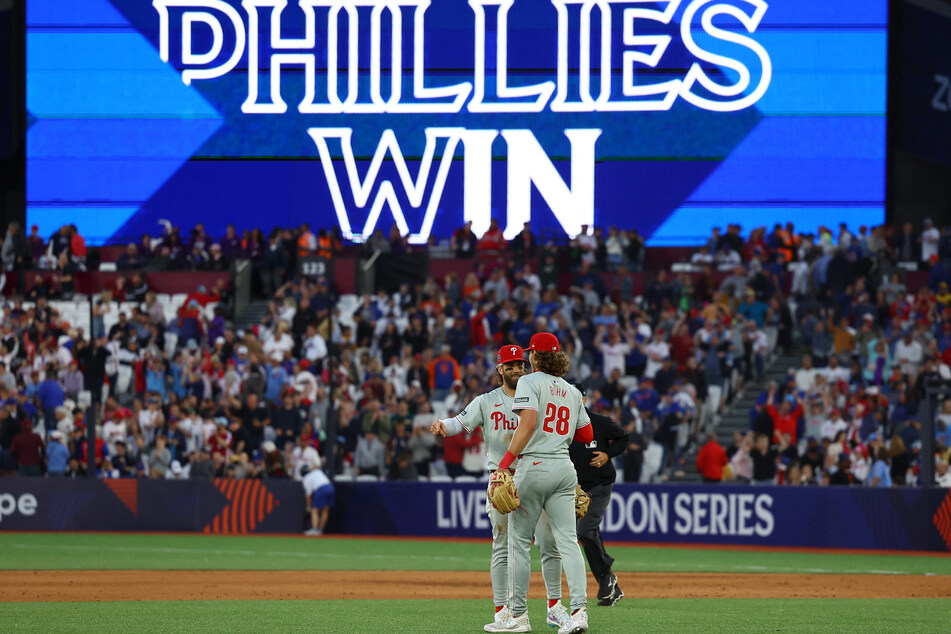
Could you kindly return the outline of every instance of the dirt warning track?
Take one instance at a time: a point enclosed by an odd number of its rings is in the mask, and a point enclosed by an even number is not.
[[[0,576],[0,602],[70,601],[226,600],[414,599],[492,599],[488,572],[350,571],[194,571],[111,570],[107,571],[4,571]],[[628,599],[649,598],[951,598],[951,576],[802,574],[648,573],[620,573],[619,582]],[[544,598],[544,586],[540,574],[533,573],[530,597]],[[589,576],[589,597],[593,598],[597,588]]]

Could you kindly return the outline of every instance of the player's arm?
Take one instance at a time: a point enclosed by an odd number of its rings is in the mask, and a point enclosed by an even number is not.
[[[478,396],[464,408],[462,412],[455,416],[447,419],[437,420],[432,424],[430,430],[434,435],[446,437],[456,435],[464,431],[469,432],[473,431],[483,423],[482,409],[480,401],[482,395]]]
[[[581,398],[580,393],[578,393],[578,403],[579,411],[578,422],[573,439],[576,442],[580,442],[587,445],[593,441],[593,427],[588,413]]]
[[[462,425],[454,418],[448,418],[450,419],[435,420],[432,424],[430,430],[433,435],[445,437],[457,435],[463,431]]]

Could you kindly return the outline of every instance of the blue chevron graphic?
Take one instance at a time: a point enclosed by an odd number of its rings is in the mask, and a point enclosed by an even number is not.
[[[769,18],[780,26],[758,37],[769,51],[777,78],[758,105],[765,117],[667,219],[656,230],[648,243],[653,246],[696,244],[696,235],[708,235],[714,226],[722,226],[726,217],[747,229],[796,219],[798,228],[809,232],[844,221],[853,227],[884,223],[886,138],[885,107],[887,20],[881,5],[863,16],[843,14],[860,6],[845,4],[825,15],[826,29],[809,33],[792,31],[786,21],[815,19],[819,16],[789,14],[789,4],[777,4],[778,12]],[[847,18],[858,22],[847,27],[835,22]]]
[[[183,85],[176,71],[161,62],[151,45],[105,0],[88,0],[81,3],[62,3],[55,0],[34,0],[28,5],[27,36],[29,66],[27,76],[27,107],[35,121],[28,131],[27,144],[31,167],[27,177],[29,223],[39,225],[41,235],[49,235],[67,219],[75,223],[90,245],[105,243],[221,124],[221,117],[196,90]],[[48,32],[49,27],[59,27],[58,32]]]

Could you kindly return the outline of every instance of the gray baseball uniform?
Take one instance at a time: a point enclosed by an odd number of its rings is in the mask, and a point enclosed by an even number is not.
[[[586,606],[586,572],[584,560],[577,541],[574,501],[577,476],[567,450],[577,429],[591,424],[580,393],[563,379],[541,372],[536,372],[519,378],[513,405],[516,414],[522,410],[534,410],[538,412],[536,428],[520,456],[520,465],[514,477],[522,511],[511,512],[510,558],[514,593],[512,609],[517,616],[526,612],[531,565],[529,549],[536,524],[543,511],[547,514],[555,545],[563,564],[570,594],[570,608],[572,612]]]
[[[476,397],[463,411],[452,419],[459,423],[465,431],[472,432],[479,427],[483,428],[489,470],[494,472],[506,452],[517,425],[517,420],[512,410],[514,400],[500,387]],[[509,515],[500,514],[487,500],[485,509],[493,529],[493,539],[490,569],[495,606],[511,605],[511,590],[509,564]],[[542,514],[536,523],[535,531],[541,556],[542,572],[549,599],[561,599],[561,562],[547,517]]]

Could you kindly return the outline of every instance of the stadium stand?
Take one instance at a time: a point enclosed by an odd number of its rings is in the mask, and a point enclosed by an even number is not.
[[[459,469],[443,460],[443,442],[427,432],[432,419],[450,416],[491,386],[498,345],[527,342],[533,331],[555,331],[572,360],[569,378],[587,385],[590,407],[617,420],[631,433],[631,447],[616,459],[620,479],[631,481],[744,481],[785,485],[918,485],[923,433],[932,434],[939,466],[951,458],[951,402],[929,403],[929,390],[951,384],[951,229],[940,230],[937,243],[884,226],[799,233],[790,225],[743,231],[732,224],[696,249],[650,249],[631,231],[583,234],[566,244],[543,243],[534,237],[501,244],[483,239],[467,252],[455,239],[425,248],[379,234],[362,246],[333,241],[333,275],[302,276],[296,261],[317,253],[300,253],[296,230],[248,231],[224,248],[198,225],[186,237],[173,228],[140,244],[89,249],[83,258],[69,253],[69,226],[30,248],[26,266],[4,259],[2,332],[0,336],[0,474],[37,475],[34,459],[22,453],[36,435],[45,451],[38,472],[75,477],[94,468],[100,477],[187,477],[205,453],[212,463],[193,477],[299,477],[307,449],[317,450],[339,480],[415,479],[443,482]],[[98,438],[94,466],[88,463],[84,431],[94,401]],[[238,263],[248,263],[251,304],[235,305]],[[283,467],[264,457],[273,442]],[[455,479],[472,482],[485,475],[467,472]]]

